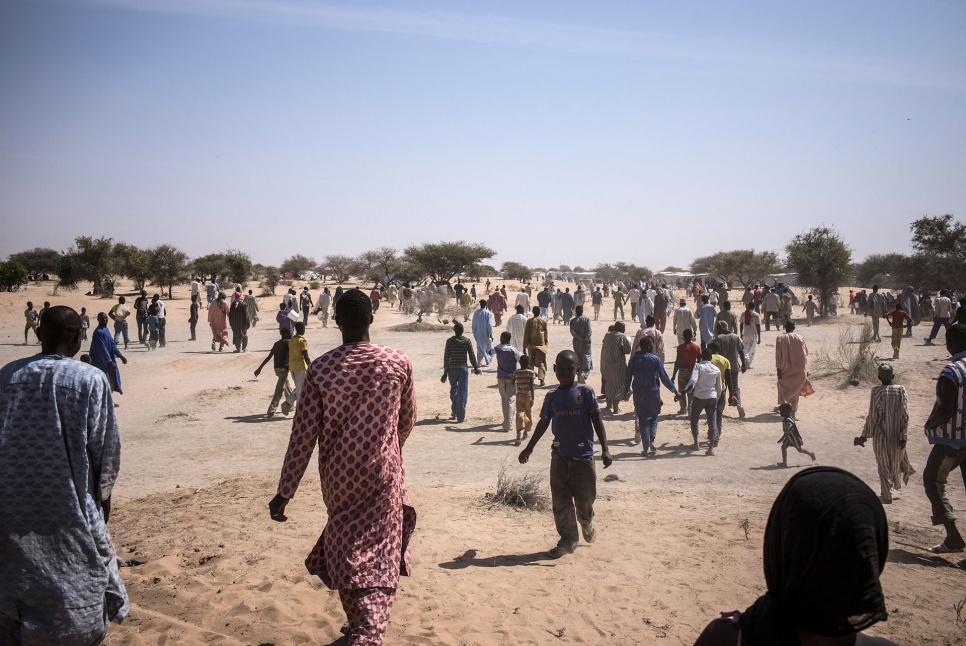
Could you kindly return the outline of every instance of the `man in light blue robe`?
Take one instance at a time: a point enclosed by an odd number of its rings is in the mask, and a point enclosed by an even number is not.
[[[93,334],[90,349],[91,364],[101,369],[108,378],[112,391],[122,394],[120,375],[116,361],[119,357],[124,364],[128,362],[121,352],[107,328],[108,318],[106,314],[102,312],[97,317],[98,325]]]
[[[493,354],[492,342],[493,328],[495,323],[493,315],[486,307],[488,301],[484,300],[479,300],[479,308],[474,314],[472,321],[472,330],[474,338],[476,342],[477,354],[477,361],[489,365]]]

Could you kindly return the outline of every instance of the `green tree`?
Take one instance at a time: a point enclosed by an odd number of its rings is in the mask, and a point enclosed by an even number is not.
[[[854,268],[855,275],[859,285],[867,288],[878,281],[884,282],[884,278],[889,277],[898,282],[903,282],[908,268],[909,257],[899,253],[889,253],[887,254],[872,254],[860,263],[856,264]]]
[[[88,236],[80,236],[75,239],[75,243],[67,252],[73,256],[72,266],[76,280],[87,280],[93,283],[92,294],[109,297],[113,295],[113,285],[114,279],[117,274],[117,259],[114,253],[114,245],[112,239],[107,237],[95,238]]]
[[[914,221],[911,225],[912,236],[911,243],[914,252],[908,267],[908,281],[923,287],[935,289],[947,287],[959,292],[966,290],[966,224],[955,221],[951,214],[939,216],[924,216]]]
[[[532,270],[525,265],[521,263],[510,261],[502,263],[500,272],[506,280],[528,280],[533,274]]]
[[[346,283],[352,275],[357,274],[358,268],[356,259],[345,255],[335,254],[337,255],[329,255],[325,257],[322,264],[319,269],[319,273],[333,276],[337,283],[342,284]]]
[[[162,244],[149,251],[151,274],[151,279],[163,289],[166,285],[168,289],[168,298],[173,298],[173,284],[185,282],[189,277],[189,258],[186,253],[168,244]]]
[[[356,263],[359,267],[362,274],[367,280],[378,285],[387,286],[392,280],[396,279],[396,275],[399,271],[401,263],[398,257],[398,251],[394,248],[386,246],[377,249],[368,251],[362,254],[357,258]]]
[[[777,272],[781,267],[777,254],[771,251],[756,252],[752,249],[724,251],[696,259],[691,263],[690,272],[697,274],[706,274],[723,282],[739,282],[743,287],[764,282],[769,275]]]
[[[58,261],[57,271],[58,281],[55,289],[62,288],[68,291],[75,290],[80,279],[77,274],[76,265],[76,260],[75,255],[69,252],[61,255]]]
[[[225,277],[230,282],[245,285],[253,273],[253,264],[249,255],[239,250],[229,249],[224,252],[225,264]]]
[[[795,236],[786,246],[786,263],[789,269],[798,274],[798,283],[816,288],[819,293],[819,306],[822,317],[826,314],[827,304],[851,270],[851,249],[832,227],[820,226]]]
[[[14,260],[0,261],[0,291],[4,291],[11,292],[28,283],[28,270],[21,264]]]
[[[482,244],[458,241],[454,242],[426,243],[420,245],[414,245],[407,248],[404,253],[404,257],[413,264],[421,269],[424,275],[428,276],[434,283],[442,283],[447,282],[457,275],[465,272],[475,265],[495,255],[495,251]]]
[[[261,276],[261,280],[260,284],[263,290],[263,295],[274,295],[276,287],[280,281],[280,269],[273,266],[269,266],[263,268],[259,275]]]
[[[58,262],[61,255],[59,251],[49,248],[37,247],[29,250],[9,255],[8,261],[14,261],[26,268],[29,274],[33,275],[36,280],[40,280],[38,275],[56,273],[58,266]]]
[[[151,250],[147,250],[125,243],[116,243],[113,250],[117,261],[117,270],[119,274],[133,281],[137,291],[142,290],[151,276]]]
[[[220,277],[223,278],[227,270],[227,260],[224,253],[212,253],[195,259],[191,264],[193,270],[203,278],[208,277],[216,280]]]
[[[278,268],[281,274],[290,273],[295,277],[305,274],[314,268],[317,264],[315,260],[309,257],[302,255],[296,254],[284,261]]]

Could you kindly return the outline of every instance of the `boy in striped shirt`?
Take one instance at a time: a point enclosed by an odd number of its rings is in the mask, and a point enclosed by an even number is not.
[[[532,428],[532,409],[534,389],[534,372],[529,366],[529,358],[524,355],[519,358],[520,368],[515,371],[512,376],[516,391],[516,428],[517,436],[514,446],[520,446],[521,440],[527,438]],[[521,438],[521,429],[523,433]]]

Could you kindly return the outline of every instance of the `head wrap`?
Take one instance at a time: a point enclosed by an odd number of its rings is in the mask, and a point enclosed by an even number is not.
[[[740,620],[743,646],[760,646],[777,644],[798,645],[797,629],[821,636],[842,636],[855,633],[888,618],[879,579],[888,555],[888,527],[885,512],[877,496],[865,483],[851,473],[832,467],[816,467],[802,471],[791,478],[778,496],[771,510],[765,532],[763,562],[767,592],[744,612]]]

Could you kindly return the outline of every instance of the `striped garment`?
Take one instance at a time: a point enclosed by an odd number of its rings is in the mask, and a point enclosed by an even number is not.
[[[937,382],[937,406],[939,401],[939,381],[943,378],[950,380],[957,389],[956,405],[950,418],[946,423],[934,429],[925,429],[929,444],[937,444],[966,447],[966,415],[964,415],[964,408],[966,401],[966,353],[961,353],[953,356],[953,361],[944,367]]]
[[[516,389],[516,395],[532,395],[533,389],[534,371],[530,369],[522,369],[522,368],[515,371],[512,376]]]
[[[444,355],[444,369],[455,367],[466,367],[470,362],[475,369],[478,365],[474,351],[472,342],[469,338],[462,336],[453,336],[446,340]]]
[[[869,411],[861,437],[873,439],[873,448],[881,480],[893,489],[899,490],[903,484],[907,484],[910,476],[915,472],[911,465],[905,448],[900,448],[899,444],[907,439],[908,423],[909,418],[906,393],[903,386],[895,385],[880,385],[872,389]]]

